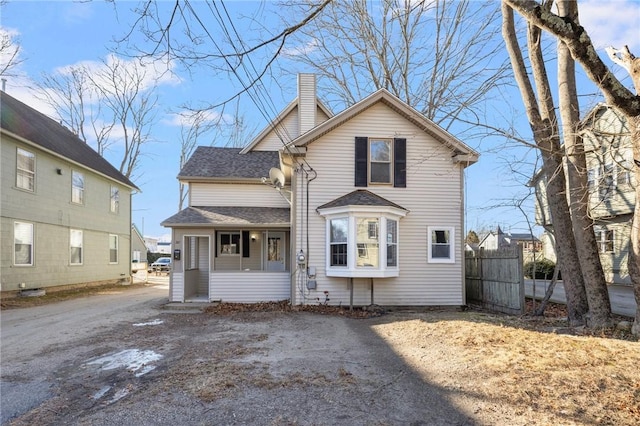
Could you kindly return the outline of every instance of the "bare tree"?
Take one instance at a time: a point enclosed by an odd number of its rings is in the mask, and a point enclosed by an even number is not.
[[[527,72],[519,43],[516,34],[513,12],[507,5],[503,3],[503,35],[532,130],[534,139],[540,150],[543,164],[543,172],[547,182],[547,195],[551,217],[556,235],[558,262],[563,273],[569,319],[570,323],[576,325],[584,323],[584,315],[588,312],[588,307],[580,263],[577,254],[570,213],[565,192],[566,187],[558,129],[550,87],[542,55],[540,40],[540,30],[532,24],[528,26],[528,38],[529,54],[535,85],[538,91],[537,99]]]
[[[566,44],[572,56],[582,67],[587,75],[601,91],[608,103],[616,108],[624,114],[630,127],[634,150],[634,154],[636,185],[636,202],[631,234],[629,262],[629,273],[634,286],[635,301],[640,305],[640,184],[640,150],[640,60],[630,53],[628,47],[621,51],[613,49],[609,49],[610,55],[615,56],[615,61],[624,64],[632,79],[635,89],[635,94],[620,82],[599,57],[585,29],[575,20],[570,17],[562,17],[555,14],[535,1],[531,0],[503,0],[503,3],[514,9],[529,22],[545,30]],[[632,331],[635,335],[640,334],[640,310],[638,309]]]
[[[107,151],[117,151],[120,156],[118,168],[126,177],[131,178],[134,174],[144,153],[144,146],[152,141],[150,131],[156,120],[156,110],[157,96],[154,90],[157,86],[157,76],[152,67],[138,60],[127,61],[111,56],[98,67],[82,66],[72,67],[62,70],[56,74],[46,75],[38,85],[40,96],[54,108],[64,124],[83,140],[88,143],[94,143],[99,154],[104,156]]]
[[[329,101],[340,103],[342,107],[351,105],[380,88],[385,88],[446,129],[450,129],[459,116],[475,114],[488,95],[497,86],[504,84],[508,76],[508,64],[504,59],[498,22],[499,11],[494,2],[427,0],[418,1],[384,0],[378,3],[365,0],[331,2],[316,19],[299,29],[293,36],[296,47],[285,49],[281,55],[295,62],[301,62],[320,76],[319,87]],[[286,1],[283,8],[288,15],[296,16],[307,8],[311,2]]]
[[[0,29],[0,76],[14,76],[13,71],[23,60],[19,57],[20,49],[19,40],[15,39],[13,34],[3,29]]]

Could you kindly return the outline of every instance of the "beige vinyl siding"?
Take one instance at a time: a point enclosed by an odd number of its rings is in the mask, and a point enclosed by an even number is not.
[[[277,127],[277,132],[271,130],[264,139],[257,144],[252,150],[259,151],[277,151],[283,149],[283,140],[288,143],[299,135],[298,109],[297,105],[284,119],[281,125]],[[329,118],[320,108],[316,107],[315,123],[317,125],[325,121]]]
[[[202,183],[190,183],[190,206],[218,206],[241,207],[252,207],[256,206],[269,207],[289,207],[287,201],[273,188],[264,184],[224,184]]]
[[[348,278],[330,278],[325,276],[326,254],[325,220],[316,213],[316,207],[355,190],[354,183],[354,136],[365,136],[386,138],[403,137],[407,139],[407,188],[397,188],[387,185],[370,185],[367,189],[409,210],[408,216],[399,220],[399,277],[374,280],[375,303],[394,305],[459,305],[464,303],[462,263],[462,175],[460,166],[453,163],[448,149],[383,104],[377,104],[355,118],[308,146],[307,160],[317,173],[317,178],[310,184],[309,233],[310,242],[309,265],[317,267],[317,290],[309,292],[310,299],[324,298],[323,290],[330,291],[331,304],[347,304],[349,300]],[[453,227],[455,231],[455,264],[427,263],[427,226]],[[357,279],[354,288],[354,303],[370,304],[370,280]],[[300,204],[300,196],[304,200],[306,196],[299,186],[297,194],[296,227],[298,232],[306,228],[306,207]],[[301,247],[297,236],[295,252],[301,249],[307,250],[305,241]],[[296,303],[302,302],[298,291]]]
[[[184,273],[173,270],[171,274],[170,291],[170,302],[184,302]]]
[[[2,243],[0,250],[2,277],[1,291],[15,291],[23,281],[27,288],[43,288],[67,285],[107,282],[119,282],[130,276],[131,251],[130,246],[130,189],[116,182],[50,154],[17,141],[3,134],[2,138],[0,187],[2,224]],[[13,224],[15,220],[34,224],[34,266],[26,268],[12,268],[13,246]],[[35,187],[33,193],[15,187],[16,146],[36,154]],[[69,266],[69,229],[83,230],[83,265]],[[85,178],[84,205],[71,203],[71,169],[81,170]],[[109,234],[117,235],[119,244],[118,263],[109,264]],[[120,209],[118,214],[110,213],[110,192],[112,185],[120,189]]]
[[[289,272],[276,273],[272,272],[248,272],[242,273],[234,272],[215,272],[211,274],[210,293],[211,300],[219,300],[223,302],[244,303],[255,303],[265,301],[277,301],[290,299],[290,287]]]

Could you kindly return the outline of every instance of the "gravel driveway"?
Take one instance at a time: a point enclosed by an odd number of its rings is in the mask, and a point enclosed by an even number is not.
[[[503,389],[495,384],[498,349],[516,334],[514,330],[500,326],[499,319],[483,313],[461,312],[455,309],[392,312],[376,318],[357,319],[306,312],[229,312],[225,314],[172,312],[160,308],[166,301],[166,287],[159,286],[115,295],[104,295],[39,307],[2,311],[2,424],[23,425],[433,425],[555,424],[572,419],[571,424],[592,424],[592,412],[580,412],[581,402],[574,414],[531,405],[526,389],[534,390],[539,378],[532,377],[523,391],[513,373],[524,369],[515,363],[498,382],[517,387]],[[605,417],[607,408],[597,407],[598,419],[617,417]],[[611,353],[622,353],[618,342],[611,342]],[[575,346],[575,339],[552,336]],[[523,331],[525,341],[538,334]]]

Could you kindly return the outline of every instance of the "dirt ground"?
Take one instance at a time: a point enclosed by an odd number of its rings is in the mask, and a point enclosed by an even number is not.
[[[637,425],[640,421],[640,345],[623,331],[593,336],[581,330],[567,329],[558,318],[533,319],[512,317],[475,310],[441,309],[377,312],[370,318],[365,312],[350,318],[348,311],[319,307],[311,311],[296,311],[275,303],[252,308],[224,305],[200,314],[158,311],[158,316],[142,323],[120,325],[79,341],[72,353],[68,345],[48,346],[37,358],[46,364],[48,356],[69,357],[47,377],[49,397],[41,404],[8,423],[13,425],[54,424],[100,425],[335,425],[550,425]],[[562,315],[562,308],[550,308],[551,315]]]

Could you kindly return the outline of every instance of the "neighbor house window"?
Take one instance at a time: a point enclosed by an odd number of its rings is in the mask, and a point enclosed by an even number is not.
[[[119,211],[119,188],[112,186],[111,185],[110,192],[110,211],[113,213],[118,213]]]
[[[347,266],[348,257],[347,250],[348,226],[348,218],[338,218],[330,220],[330,266]]]
[[[116,235],[109,235],[109,262],[113,264],[114,263],[118,263],[118,236]]]
[[[84,191],[85,187],[84,176],[82,173],[76,171],[72,171],[72,202],[78,204],[84,204]]]
[[[595,231],[596,240],[598,247],[599,253],[614,253],[614,230],[611,230],[603,228],[596,228]]]
[[[17,148],[16,173],[16,185],[18,188],[30,191],[34,191],[35,187],[35,154],[20,148]]]
[[[83,231],[71,229],[70,232],[70,264],[75,265],[82,265],[83,261]]]
[[[432,263],[451,263],[455,262],[454,241],[454,227],[428,227],[428,261]]]
[[[365,187],[369,185],[387,185],[391,184],[395,187],[406,187],[406,139],[402,138],[395,138],[355,137],[355,187]]]
[[[33,234],[34,228],[32,223],[18,222],[14,222],[14,265],[19,266],[33,266],[33,246],[34,236]]]
[[[220,232],[219,235],[220,243],[219,241],[220,253],[222,255],[240,255],[240,240],[241,236],[240,232]]]

